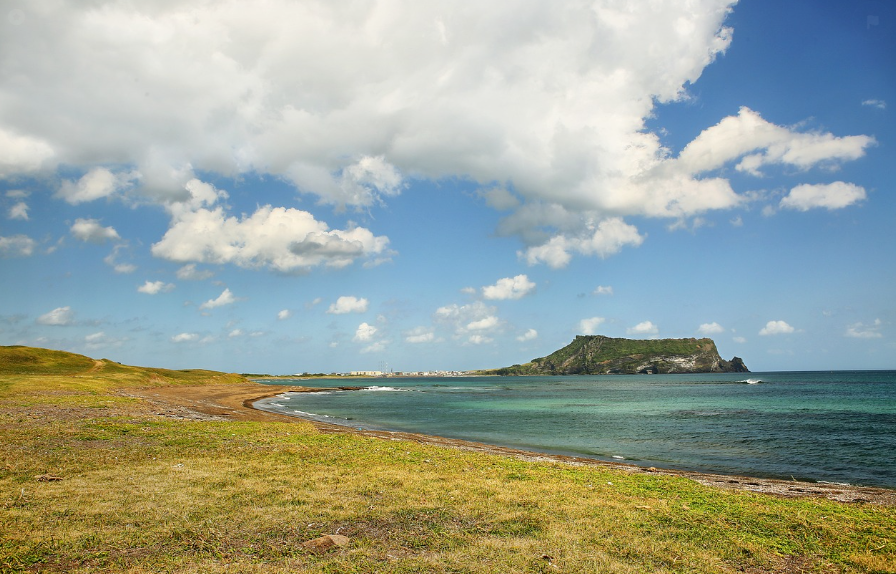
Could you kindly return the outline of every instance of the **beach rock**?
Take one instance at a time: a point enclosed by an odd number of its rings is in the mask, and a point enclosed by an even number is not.
[[[302,546],[310,550],[320,552],[332,549],[338,547],[346,546],[350,541],[348,537],[336,534],[330,534],[309,540],[303,543]]]

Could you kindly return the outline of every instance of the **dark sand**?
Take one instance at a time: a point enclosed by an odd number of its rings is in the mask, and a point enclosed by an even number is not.
[[[314,392],[315,388],[248,383],[237,385],[176,386],[127,391],[127,395],[142,398],[154,405],[157,415],[182,419],[213,420],[300,422],[310,423],[322,433],[348,433],[388,440],[405,440],[425,444],[513,457],[529,461],[554,462],[585,466],[612,467],[626,472],[659,474],[686,477],[702,484],[722,488],[757,492],[786,497],[815,497],[850,503],[871,503],[892,506],[896,505],[896,490],[835,484],[801,482],[640,467],[628,464],[602,461],[579,457],[543,454],[467,441],[412,433],[366,430],[362,430],[258,410],[252,406],[255,401],[287,392]]]

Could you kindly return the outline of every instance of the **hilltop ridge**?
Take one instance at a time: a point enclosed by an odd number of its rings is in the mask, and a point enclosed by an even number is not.
[[[734,357],[729,361],[722,359],[713,340],[709,338],[663,339],[641,340],[608,337],[601,335],[577,335],[570,344],[544,357],[534,359],[528,363],[484,371],[483,374],[504,375],[563,375],[586,374],[641,374],[750,372],[740,357]]]
[[[79,377],[95,375],[104,381],[126,386],[139,385],[159,386],[164,385],[186,385],[236,383],[245,383],[246,379],[242,375],[199,369],[189,369],[177,370],[149,367],[129,366],[107,359],[96,359],[83,355],[66,351],[18,345],[0,346],[0,376],[9,375],[63,377]]]

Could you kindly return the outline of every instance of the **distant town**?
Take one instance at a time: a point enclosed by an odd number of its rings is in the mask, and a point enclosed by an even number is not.
[[[415,371],[411,372],[391,371],[380,371],[351,371],[348,376],[379,377],[428,377],[465,376],[471,374],[469,371]],[[342,373],[332,373],[336,376],[347,376]]]
[[[391,377],[449,377],[470,376],[476,374],[474,371],[449,371],[445,370],[427,371],[357,370],[359,371],[322,373],[312,373],[306,372],[289,375],[276,375],[253,373],[242,373],[242,375],[249,378],[258,379],[264,378],[268,379],[273,378],[281,379],[298,378],[329,378],[352,377],[382,377],[386,378]]]

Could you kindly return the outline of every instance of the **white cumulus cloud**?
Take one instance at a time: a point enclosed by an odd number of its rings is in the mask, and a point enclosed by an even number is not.
[[[200,305],[200,309],[211,309],[232,304],[237,300],[229,289],[230,288],[225,288],[224,290],[217,298],[206,301]]]
[[[473,334],[468,337],[467,343],[475,345],[487,344],[493,342],[494,338],[479,334]]]
[[[491,315],[471,322],[466,325],[466,329],[470,331],[474,331],[489,330],[494,328],[499,325],[499,320],[497,316]]]
[[[867,197],[864,188],[854,184],[838,181],[828,184],[804,184],[794,187],[780,202],[780,207],[804,211],[814,208],[825,208],[829,211],[846,207],[862,201]]]
[[[370,325],[366,322],[362,322],[358,327],[353,338],[354,342],[364,342],[371,341],[378,330],[377,327]]]
[[[382,341],[377,341],[361,349],[360,353],[364,354],[373,353],[381,353],[387,348],[389,341],[385,340],[380,340]]]
[[[280,311],[279,311],[277,315],[278,320],[285,320],[291,317],[291,311],[288,309],[284,309]]]
[[[869,325],[859,322],[848,326],[845,334],[847,337],[868,339],[873,338],[880,338],[884,335],[880,332],[883,325],[882,321],[880,319],[876,319],[873,323]]]
[[[105,337],[105,332],[98,332],[85,336],[85,342],[90,343],[97,343],[102,341]]]
[[[524,342],[534,340],[539,336],[537,330],[530,328],[523,334],[517,337],[517,341]]]
[[[64,326],[71,325],[74,320],[74,314],[69,306],[56,308],[38,317],[37,322],[42,325],[59,326]]]
[[[147,280],[143,285],[138,287],[137,291],[145,294],[154,295],[163,292],[169,292],[175,288],[175,285],[170,283],[166,283],[162,281],[156,281],[152,282]]]
[[[172,224],[161,240],[151,246],[154,256],[182,263],[229,263],[248,268],[266,267],[275,271],[290,272],[305,270],[322,264],[332,267],[345,267],[359,258],[387,253],[388,238],[375,236],[366,228],[354,227],[343,230],[330,230],[326,223],[316,220],[311,213],[293,208],[261,206],[253,214],[239,218],[227,215],[223,206],[213,206],[223,194],[208,184],[194,179],[186,184],[191,197],[188,201],[170,203],[168,207],[172,217]]]
[[[568,264],[574,253],[590,256],[595,255],[604,258],[617,253],[625,246],[639,246],[646,237],[640,235],[635,226],[626,223],[620,218],[609,218],[594,224],[589,222],[584,225],[581,233],[573,235],[563,234],[556,235],[543,244],[531,247],[521,254],[530,266],[542,262],[553,268],[562,268]]]
[[[480,301],[475,301],[469,304],[463,305],[452,304],[438,308],[433,315],[433,319],[437,323],[445,326],[453,331],[455,338],[469,337],[471,331],[482,332],[497,330],[500,326],[500,321],[496,314],[496,308],[485,304]]]
[[[650,321],[645,321],[638,324],[633,327],[627,329],[627,334],[632,335],[653,335],[658,333],[659,331],[658,327]]]
[[[9,176],[34,172],[38,170],[55,155],[51,146],[45,141],[39,138],[15,133],[0,127],[0,180]]]
[[[427,343],[435,341],[435,333],[431,328],[423,327],[417,327],[404,334],[406,342],[414,344]]]
[[[71,228],[71,232],[74,237],[82,241],[99,244],[111,240],[121,239],[118,233],[113,227],[103,227],[98,220],[92,219],[84,219],[78,218]]]
[[[104,263],[112,267],[116,273],[127,274],[136,271],[137,267],[136,265],[129,263],[124,263],[117,261],[121,251],[127,248],[126,243],[119,243],[113,247],[112,251],[103,259]]]
[[[725,332],[725,328],[715,321],[711,323],[704,323],[699,326],[698,331],[700,334],[708,336]]]
[[[771,165],[787,165],[806,170],[819,164],[854,160],[863,156],[867,148],[875,143],[874,137],[866,136],[850,136],[838,137],[828,133],[805,133],[771,123],[749,108],[742,107],[737,116],[726,117],[716,125],[706,129],[684,148],[674,162],[686,172],[695,174],[715,170],[733,161],[740,160],[735,167],[739,171],[758,176],[762,168]]]
[[[15,204],[9,208],[8,213],[8,219],[18,219],[27,221],[29,220],[28,211],[28,205],[24,201],[20,201]]]
[[[132,187],[139,174],[131,172],[116,174],[106,168],[98,167],[90,170],[77,181],[64,180],[56,195],[72,205],[91,201],[109,196]]]
[[[369,302],[366,298],[359,298],[352,296],[340,296],[337,300],[329,306],[327,313],[332,314],[363,313],[367,311]]]
[[[598,327],[605,322],[605,318],[601,317],[592,317],[590,318],[582,319],[579,324],[579,331],[584,335],[595,335]]]
[[[339,205],[368,206],[384,197],[398,195],[403,187],[403,179],[399,171],[385,160],[383,156],[363,156],[356,162],[344,168],[338,180],[338,185],[330,186],[325,174],[320,174],[325,184],[332,192],[325,197],[327,202]],[[294,167],[289,173],[300,188],[305,185],[304,171]],[[320,182],[316,179],[306,183],[314,185]]]
[[[188,342],[195,341],[199,339],[199,335],[195,333],[184,332],[176,335],[171,338],[172,341],[176,343]]]
[[[176,274],[177,278],[183,280],[191,280],[195,281],[207,279],[213,277],[214,273],[208,270],[198,270],[195,263],[190,263],[179,268]]]
[[[521,274],[511,278],[505,278],[499,279],[495,285],[486,286],[482,288],[483,297],[487,300],[496,300],[519,299],[531,292],[535,289],[536,284],[528,279],[527,275]]]
[[[593,292],[594,295],[614,295],[613,286],[598,286]]]
[[[26,257],[32,255],[37,244],[34,240],[27,236],[22,234],[6,237],[0,236],[0,258],[17,257]]]
[[[783,334],[789,334],[795,332],[794,328],[786,322],[782,320],[771,320],[759,331],[759,335],[763,336],[767,336]]]

